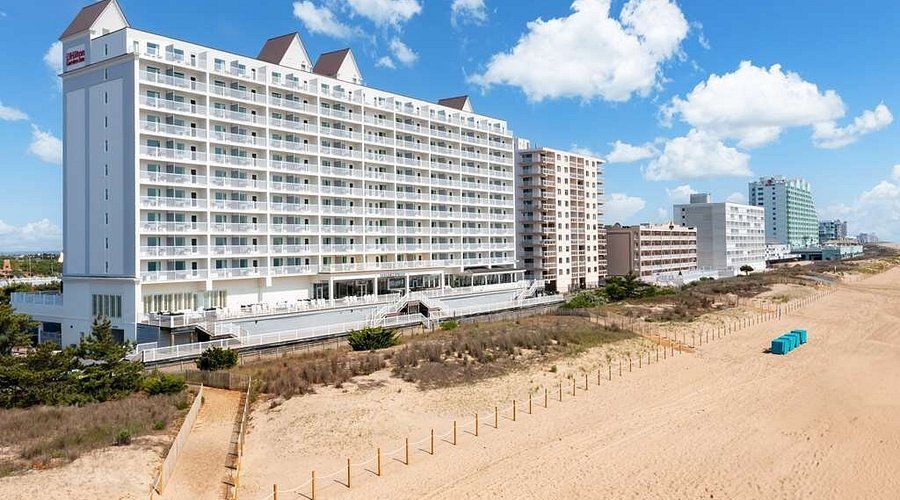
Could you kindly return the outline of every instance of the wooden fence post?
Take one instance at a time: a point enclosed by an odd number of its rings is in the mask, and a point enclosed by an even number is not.
[[[430,434],[430,454],[434,456],[434,429],[431,429]]]
[[[517,405],[516,404],[516,400],[514,399],[512,403],[512,419],[515,423],[516,419],[516,409]]]
[[[544,399],[544,404],[545,408],[548,408],[548,390],[545,386]]]
[[[528,412],[530,416],[532,413],[532,394],[533,393],[529,392],[528,408]]]
[[[562,384],[560,381],[559,386],[559,398],[558,398],[561,403],[562,399]]]
[[[376,474],[380,477],[381,475],[381,451],[380,447],[378,448],[377,449],[377,470]]]
[[[612,375],[612,371],[611,364],[608,364],[608,380],[611,381]]]
[[[572,395],[575,396],[576,394],[576,381],[574,376],[573,374],[572,383]]]
[[[405,438],[405,465],[409,465],[409,437]],[[432,448],[433,446],[433,437],[432,439]],[[433,428],[432,430],[432,437],[433,435]]]
[[[584,381],[585,391],[588,391],[589,389],[588,380],[588,376],[585,372],[584,377]]]
[[[349,490],[351,486],[351,460],[349,457],[347,460],[347,486]]]
[[[453,422],[453,443],[454,447],[457,443],[457,422],[455,419]]]
[[[475,412],[475,436],[477,437],[479,434],[479,429],[478,414],[479,413]]]
[[[498,429],[499,427],[499,411],[497,406],[495,406],[495,413],[494,411],[495,419],[495,429]]]
[[[633,368],[633,363],[632,358],[629,352],[629,372],[632,372]]]
[[[311,500],[315,500],[316,498],[316,472],[313,470],[311,474]]]

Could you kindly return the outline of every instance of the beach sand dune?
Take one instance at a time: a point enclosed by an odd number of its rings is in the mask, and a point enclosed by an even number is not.
[[[322,389],[318,394],[292,399],[272,411],[263,406],[253,413],[253,428],[247,442],[242,487],[243,498],[261,498],[271,493],[275,481],[283,492],[307,482],[311,469],[318,469],[320,498],[900,498],[900,267],[864,280],[840,286],[840,290],[778,320],[749,328],[703,346],[691,354],[678,355],[597,385],[592,375],[590,390],[542,408],[543,389],[532,416],[522,409],[529,389],[591,367],[592,354],[560,364],[559,373],[551,374],[543,367],[463,387],[426,391],[379,373],[348,389]],[[461,427],[457,447],[439,439],[435,456],[426,453],[428,442],[412,448],[410,465],[385,457],[382,478],[354,466],[352,490],[340,484],[344,477],[322,478],[346,466],[346,456],[358,461],[373,457],[375,445],[387,450],[402,447],[405,436],[421,440],[433,426],[440,435],[449,430],[452,420],[469,421],[475,408],[484,411],[478,438]],[[772,337],[798,326],[810,330],[811,342],[784,357],[764,353]],[[497,403],[505,405],[515,396],[520,403],[517,421],[513,423],[505,406],[499,429],[491,428],[493,417],[485,411]],[[309,495],[308,485],[295,492]]]

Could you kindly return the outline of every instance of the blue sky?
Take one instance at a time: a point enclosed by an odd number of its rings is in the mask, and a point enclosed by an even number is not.
[[[312,59],[322,52],[352,46],[367,84],[430,100],[466,93],[472,96],[476,111],[506,119],[516,134],[548,147],[585,149],[610,160],[605,177],[610,222],[664,221],[673,204],[692,191],[710,191],[718,199],[746,197],[746,183],[757,175],[801,176],[811,181],[820,215],[850,219],[852,232],[875,231],[883,238],[900,239],[900,136],[893,116],[900,108],[899,7],[894,0],[787,2],[779,0],[629,0],[341,0],[267,1],[252,8],[238,0],[119,0],[132,26],[243,54],[255,55],[266,38],[299,30]],[[0,250],[60,247],[62,214],[59,142],[62,100],[53,70],[53,42],[86,1],[50,0],[43,2],[0,2],[0,43],[7,49],[0,63],[0,148]]]

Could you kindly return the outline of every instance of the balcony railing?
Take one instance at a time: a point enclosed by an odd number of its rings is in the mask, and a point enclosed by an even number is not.
[[[205,208],[207,205],[207,200],[184,197],[173,197],[151,196],[141,196],[140,200],[142,207],[151,208]]]
[[[163,233],[167,232],[188,233],[196,233],[205,232],[207,228],[207,223],[183,222],[172,222],[150,221],[140,221],[140,228],[142,232],[156,232]]]
[[[202,139],[206,137],[207,133],[206,129],[200,129],[192,127],[183,126],[154,121],[142,120],[140,123],[140,129],[142,132],[192,138]]]
[[[168,184],[206,185],[207,179],[205,176],[186,174],[147,171],[141,170],[140,173],[140,180],[145,183]]]
[[[206,115],[206,107],[181,101],[165,99],[156,97],[145,96],[140,96],[139,101],[141,105],[148,107],[159,109],[163,109],[185,113],[200,115]]]

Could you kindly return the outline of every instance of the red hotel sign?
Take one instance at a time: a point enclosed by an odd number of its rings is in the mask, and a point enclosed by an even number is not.
[[[66,53],[66,67],[86,62],[85,59],[86,51],[83,49],[76,49]]]

